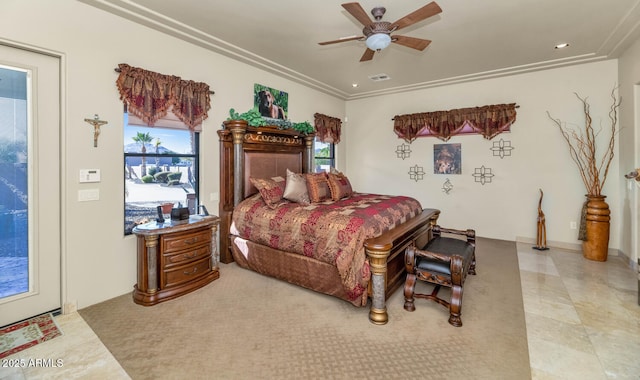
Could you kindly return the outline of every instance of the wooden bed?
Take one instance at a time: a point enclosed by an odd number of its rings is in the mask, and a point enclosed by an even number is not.
[[[218,132],[220,144],[220,201],[219,205],[220,227],[220,260],[224,263],[236,261],[239,266],[323,293],[346,299],[340,286],[340,277],[335,267],[309,257],[250,242],[244,242],[244,249],[250,249],[251,256],[240,254],[238,246],[233,242],[240,237],[230,233],[234,207],[257,191],[248,178],[269,178],[279,176],[285,178],[287,169],[297,173],[309,173],[313,165],[313,149],[314,135],[303,135],[293,130],[280,130],[275,127],[249,128],[245,122],[227,121]],[[370,267],[371,277],[368,287],[368,296],[371,300],[369,319],[374,324],[387,324],[386,300],[405,280],[404,249],[413,242],[422,247],[430,239],[432,226],[436,224],[440,211],[435,209],[423,209],[422,213],[378,237],[365,240],[364,247]]]

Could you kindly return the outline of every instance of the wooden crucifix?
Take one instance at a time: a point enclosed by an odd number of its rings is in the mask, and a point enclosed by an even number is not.
[[[98,147],[97,146],[98,137],[100,133],[100,127],[108,123],[107,121],[99,120],[99,118],[98,114],[95,114],[93,119],[85,118],[84,121],[94,126],[94,147]]]

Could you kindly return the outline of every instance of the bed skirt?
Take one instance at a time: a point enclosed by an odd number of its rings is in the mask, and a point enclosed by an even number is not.
[[[350,302],[356,306],[366,306],[366,297],[364,303],[359,300],[349,300],[336,267],[303,255],[278,250],[243,239],[236,236],[231,236],[231,249],[233,257],[238,266],[247,269],[322,293],[330,295]]]

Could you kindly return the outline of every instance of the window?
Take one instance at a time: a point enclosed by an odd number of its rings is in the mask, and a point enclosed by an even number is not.
[[[314,150],[315,172],[323,172],[321,171],[329,172],[332,167],[335,168],[335,147],[333,143],[326,143],[320,142],[317,136],[314,143]]]
[[[130,234],[135,225],[153,221],[157,216],[157,205],[170,204],[189,208],[191,214],[196,213],[199,183],[199,133],[190,130],[178,120],[181,125],[177,127],[175,116],[171,113],[164,119],[159,120],[154,127],[145,126],[140,120],[125,112],[124,144],[125,208],[125,234]]]
[[[4,84],[0,91],[0,146],[0,223],[0,261],[0,276],[3,280],[0,289],[0,298],[9,297],[30,291],[29,281],[30,241],[29,231],[34,222],[27,208],[33,205],[31,191],[32,171],[29,167],[32,144],[31,119],[30,111],[32,99],[30,92],[30,74],[23,69],[8,67],[0,67],[0,77]]]

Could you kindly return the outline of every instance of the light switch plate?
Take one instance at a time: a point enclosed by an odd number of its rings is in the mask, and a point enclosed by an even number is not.
[[[84,189],[78,191],[78,201],[95,201],[99,200],[99,189]]]
[[[80,169],[79,173],[79,182],[82,183],[87,183],[100,182],[100,169]]]

